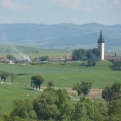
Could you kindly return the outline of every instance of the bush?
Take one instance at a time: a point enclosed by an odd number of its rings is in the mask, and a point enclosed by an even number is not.
[[[85,66],[85,63],[83,62],[82,61],[81,66]]]
[[[87,63],[87,66],[95,66],[96,65],[96,61],[91,59],[89,59]]]

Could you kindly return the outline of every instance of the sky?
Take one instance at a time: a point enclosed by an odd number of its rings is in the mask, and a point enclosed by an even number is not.
[[[52,24],[69,23],[80,24],[92,23],[93,22],[102,24],[107,25],[121,24],[121,0],[0,0],[0,24],[7,23],[30,23],[47,24],[51,25]]]

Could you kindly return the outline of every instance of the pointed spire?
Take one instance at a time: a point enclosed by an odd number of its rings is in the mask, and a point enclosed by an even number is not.
[[[105,42],[102,36],[102,30],[100,30],[100,36],[98,40],[98,43],[105,43]]]
[[[100,39],[102,42],[102,29],[100,32]]]

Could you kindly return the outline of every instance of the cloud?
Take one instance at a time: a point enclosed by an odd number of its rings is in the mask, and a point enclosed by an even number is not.
[[[119,9],[121,8],[121,0],[114,0],[115,7]]]
[[[115,0],[115,3],[118,4],[120,3],[120,0]]]
[[[90,5],[87,5],[87,6],[83,8],[83,9],[87,11],[91,11],[92,9]]]
[[[2,16],[0,16],[0,24],[7,23],[11,22],[10,21],[10,20],[7,19]]]
[[[28,9],[29,7],[25,5],[20,5],[19,3],[11,1],[12,0],[0,0],[0,2],[2,5],[2,6],[12,9]]]
[[[80,2],[81,4],[80,0],[51,0],[50,4],[53,5],[54,5],[67,8],[74,10],[77,10],[75,11],[79,10],[80,6]]]

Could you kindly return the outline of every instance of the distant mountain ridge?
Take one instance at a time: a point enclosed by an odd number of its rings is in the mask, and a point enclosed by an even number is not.
[[[107,47],[108,46],[117,46],[121,45],[121,25],[110,25],[108,26],[96,23],[90,23],[81,25],[75,24],[70,23],[70,24],[65,23],[61,24],[48,25],[44,24],[36,24],[24,23],[26,24],[20,23],[16,23],[18,24],[0,24],[0,42],[3,43],[8,43],[33,45],[36,46],[50,48],[59,48],[60,46],[66,48],[70,48],[74,46],[83,45],[97,44],[97,41],[99,37],[100,31],[101,30],[102,30],[104,39],[105,39]]]

